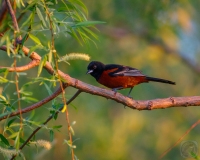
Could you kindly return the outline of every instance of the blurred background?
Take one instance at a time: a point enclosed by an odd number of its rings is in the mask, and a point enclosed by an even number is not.
[[[68,53],[75,52],[87,53],[91,56],[91,60],[97,60],[106,64],[113,63],[127,65],[139,69],[145,74],[154,77],[162,78],[174,81],[178,84],[174,86],[158,83],[153,83],[142,84],[134,88],[131,95],[135,100],[145,100],[175,96],[191,96],[200,95],[200,85],[199,81],[200,67],[200,21],[199,16],[200,12],[199,8],[200,4],[200,0],[181,0],[177,1],[171,0],[163,0],[159,1],[155,0],[115,0],[97,1],[83,0],[89,11],[88,20],[97,20],[106,22],[105,24],[97,26],[98,40],[91,44],[82,46],[75,40],[70,37],[59,35],[56,41],[56,49],[60,55],[64,55]],[[85,93],[81,93],[79,97],[69,106],[69,116],[71,122],[76,121],[76,123],[73,127],[75,134],[73,138],[75,147],[75,154],[79,159],[86,160],[114,160],[137,159],[141,160],[152,159],[157,159],[166,150],[173,145],[200,116],[199,107],[179,107],[161,110],[143,111],[133,110],[114,101]],[[42,152],[41,149],[26,147],[23,152],[28,159],[72,159],[67,145],[63,143],[63,139],[68,139],[66,118],[65,114],[59,114],[58,119],[50,122],[47,127],[55,125],[63,125],[59,132],[55,132],[55,142],[53,148],[48,152]],[[86,74],[88,62],[76,60],[77,61],[71,61],[69,66],[65,63],[60,63],[59,69],[73,77],[85,82],[96,86],[103,87],[96,82],[94,78]],[[184,159],[180,154],[180,144],[175,147],[163,158],[164,160],[179,159]],[[198,125],[183,139],[195,141],[200,145],[200,138],[199,136],[200,128]],[[34,119],[43,122],[49,114],[48,108],[48,104],[35,111],[40,114]],[[37,90],[33,87],[35,96],[40,100],[48,95],[44,86],[40,86],[40,90]],[[36,136],[37,139],[44,139],[49,140],[49,132],[45,130],[40,130]],[[77,90],[73,88],[67,88],[66,92],[68,100]],[[37,75],[37,67],[27,72],[29,78],[33,77]],[[128,90],[122,90],[119,92],[127,96]],[[44,70],[41,76],[49,75]],[[21,86],[23,83],[23,77],[21,77]],[[1,54],[0,58],[6,55]]]

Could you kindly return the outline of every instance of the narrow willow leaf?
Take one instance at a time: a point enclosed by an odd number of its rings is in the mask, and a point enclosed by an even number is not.
[[[8,123],[7,126],[10,127],[10,125],[17,119],[15,118],[11,119]]]
[[[0,138],[1,140],[5,145],[9,146],[9,143],[7,139],[1,134],[0,133]]]
[[[38,102],[38,99],[31,97],[23,96],[21,99],[28,103],[34,102]]]
[[[98,21],[83,21],[85,22],[81,22],[74,24],[76,25],[72,27],[78,27],[89,26],[93,26],[99,24],[103,24],[106,22]]]
[[[20,146],[20,131],[18,132],[17,133],[15,140],[15,148],[18,150]]]
[[[26,20],[21,26],[20,28],[24,28],[22,27],[30,25],[29,23],[31,20],[33,16],[33,14],[35,14],[33,11],[28,18]]]
[[[5,97],[2,95],[0,95],[0,102],[2,100],[6,102],[7,101]]]
[[[31,115],[27,118],[30,120],[34,117],[35,113],[35,111],[34,109],[31,113]]]
[[[41,60],[38,68],[38,72],[37,77],[39,77],[43,68],[43,67],[46,63],[47,59],[47,57],[48,56],[44,55]]]
[[[51,128],[56,129],[62,128],[62,125],[56,125],[58,126],[54,126]]]
[[[48,60],[50,64],[52,61],[52,51],[51,48],[48,54]]]
[[[9,80],[5,78],[0,76],[0,83],[7,83],[8,81]]]
[[[20,95],[21,94],[25,96],[32,96],[34,94],[32,92],[26,91],[20,91]]]
[[[29,37],[36,43],[39,45],[42,45],[39,39],[40,38],[38,38],[32,34],[29,33]]]
[[[66,111],[67,107],[67,105],[65,104],[62,109],[61,111],[62,113]]]
[[[54,131],[52,130],[50,130],[50,141],[52,142],[54,139]]]
[[[49,85],[48,85],[45,83],[44,82],[45,87],[47,90],[49,95],[53,94],[52,93],[51,89],[50,89]]]
[[[82,27],[82,29],[96,39],[98,39],[98,36],[93,32],[89,29],[85,27]]]
[[[18,134],[18,132],[16,132],[12,134],[7,138],[10,139],[15,138]]]
[[[36,12],[38,16],[41,21],[43,26],[46,27],[47,27],[46,23],[42,14],[39,8],[37,6],[36,8]]]
[[[37,49],[41,48],[41,45],[38,45],[31,47],[29,51],[28,56],[30,56],[32,52],[33,52]]]
[[[83,45],[80,40],[76,33],[73,29],[70,29],[71,32],[67,31],[68,35],[69,34],[78,41],[80,45]]]

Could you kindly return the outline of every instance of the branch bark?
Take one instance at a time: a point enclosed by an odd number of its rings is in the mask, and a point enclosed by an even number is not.
[[[166,108],[177,107],[198,106],[200,106],[200,96],[184,97],[171,97],[162,99],[146,100],[142,101],[138,100],[134,100],[119,93],[116,93],[110,90],[97,87],[91,85],[83,82],[77,79],[73,78],[59,70],[58,73],[62,78],[65,82],[68,85],[81,90],[82,91],[87,93],[104,97],[108,99],[111,99],[115,101],[131,108],[131,109],[144,110],[162,109]],[[54,70],[49,62],[46,62],[46,63],[44,67],[50,74],[54,74]],[[30,56],[31,59],[40,61],[42,59],[41,58],[36,52],[32,52]],[[26,56],[28,56],[29,50],[25,45],[22,49]],[[6,46],[2,46],[0,49],[6,50]]]
[[[32,60],[31,62],[26,65],[18,67],[6,67],[0,66],[0,69],[5,68],[10,72],[22,72],[30,69],[35,67],[39,65],[40,61],[36,60]]]

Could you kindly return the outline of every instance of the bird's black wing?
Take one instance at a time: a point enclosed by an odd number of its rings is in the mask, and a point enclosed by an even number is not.
[[[115,68],[117,69],[115,70],[114,71],[109,73],[109,75],[114,77],[115,76],[128,76],[132,77],[137,76],[145,76],[145,75],[141,73],[142,72],[137,69],[131,67],[119,65],[112,64],[110,65],[106,65],[105,71],[106,70],[116,69]]]

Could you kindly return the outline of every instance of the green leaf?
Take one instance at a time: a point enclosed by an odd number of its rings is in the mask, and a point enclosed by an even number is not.
[[[6,72],[8,69],[6,68],[0,68],[0,73]]]
[[[0,133],[0,138],[3,143],[8,146],[10,146],[10,145],[7,139],[1,134]]]
[[[50,141],[52,142],[54,139],[54,131],[52,130],[50,130]]]
[[[18,150],[20,146],[20,132],[21,131],[17,132],[15,140],[15,148]]]
[[[54,126],[51,128],[56,129],[62,128],[62,125],[56,125],[58,126]]]
[[[48,56],[44,55],[41,60],[38,68],[38,72],[37,77],[39,77],[43,68],[43,67],[46,63],[47,59],[47,57]]]
[[[0,101],[3,100],[5,102],[7,102],[6,98],[2,95],[0,95]]]
[[[9,81],[5,78],[0,76],[0,83],[7,83]]]
[[[15,118],[11,119],[8,123],[7,126],[10,127],[10,125],[17,119]]]
[[[28,18],[26,20],[21,26],[20,28],[24,28],[22,27],[30,25],[29,23],[31,20],[34,13],[33,11]]]
[[[12,134],[7,138],[10,139],[15,138],[18,134],[18,132],[16,132]]]
[[[23,100],[28,103],[34,102],[38,102],[38,99],[31,97],[27,97],[25,96],[21,98]]]
[[[34,117],[35,113],[35,110],[33,110],[28,118],[30,120]]]
[[[38,38],[32,34],[29,33],[29,37],[36,43],[39,45],[42,45],[39,39],[40,38]]]
[[[25,96],[30,96],[34,93],[27,91],[20,91],[21,94]]]
[[[49,84],[48,86],[45,82],[44,85],[47,90],[49,95],[53,94],[52,93],[51,88],[50,90]]]
[[[106,22],[100,21],[83,21],[85,22],[81,22],[74,24],[76,25],[72,27],[81,27],[88,26],[86,27],[90,26],[93,26],[99,24],[103,24]]]
[[[46,24],[46,23],[42,14],[39,8],[37,6],[36,8],[36,12],[38,16],[41,21],[43,26],[46,27],[47,27]]]
[[[41,45],[37,45],[32,47],[31,47],[29,51],[28,55],[29,57],[31,53],[37,49],[41,48]]]

